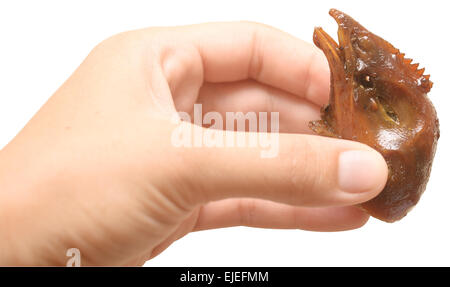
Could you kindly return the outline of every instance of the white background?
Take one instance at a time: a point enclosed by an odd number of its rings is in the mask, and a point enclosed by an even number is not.
[[[348,1],[338,4],[326,1],[137,1],[0,1],[0,147],[6,145],[19,131],[48,98],[70,75],[94,46],[103,39],[118,32],[150,26],[171,26],[213,21],[248,20],[262,22],[279,28],[310,42],[314,26],[321,26],[335,37],[336,25],[327,13],[329,8],[338,8],[354,17],[370,30],[391,42],[408,56],[422,63],[435,85],[429,95],[437,110],[441,125],[441,136],[428,188],[417,207],[400,222],[389,224],[372,219],[363,228],[353,231],[334,233],[321,233],[296,230],[269,230],[240,227],[193,233],[176,242],[159,256],[145,265],[152,266],[273,266],[347,266],[450,265],[450,233],[449,218],[450,193],[448,188],[449,172],[449,147],[450,105],[449,16],[445,1]]]

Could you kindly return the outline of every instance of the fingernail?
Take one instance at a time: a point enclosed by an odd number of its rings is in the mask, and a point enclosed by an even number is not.
[[[338,183],[341,190],[352,193],[358,193],[372,191],[383,186],[386,180],[387,174],[387,167],[381,155],[375,152],[369,151],[358,151],[347,151],[340,153],[339,158]]]

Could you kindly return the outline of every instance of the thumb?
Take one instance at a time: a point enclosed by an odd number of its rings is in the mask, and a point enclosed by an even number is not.
[[[383,188],[386,182],[388,173],[387,166],[382,156],[376,151],[366,145],[357,142],[311,135],[295,134],[277,134],[247,133],[206,129],[197,126],[189,125],[198,135],[208,133],[209,138],[216,137],[215,144],[207,143],[199,147],[188,149],[188,158],[185,162],[189,165],[189,185],[194,198],[198,198],[199,203],[234,197],[248,197],[266,199],[293,205],[308,206],[328,206],[351,205],[366,201],[376,196]],[[272,157],[267,157],[268,145],[252,144],[252,140],[259,139],[263,135],[271,139],[272,147]],[[245,145],[237,146],[238,138],[245,139]]]

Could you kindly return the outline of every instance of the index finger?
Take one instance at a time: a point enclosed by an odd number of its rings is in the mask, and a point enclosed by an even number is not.
[[[231,22],[227,23],[212,23],[187,26],[181,28],[183,34],[197,47],[202,59],[204,80],[210,82],[226,82],[243,80],[249,78],[299,96],[319,105],[323,105],[328,102],[329,86],[329,68],[325,57],[321,51],[315,46],[269,26],[256,23],[242,22]]]

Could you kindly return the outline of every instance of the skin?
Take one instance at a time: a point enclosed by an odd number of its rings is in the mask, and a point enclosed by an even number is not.
[[[75,247],[81,251],[82,265],[139,265],[160,253],[176,240],[193,231],[242,225],[266,228],[290,228],[321,231],[339,231],[362,227],[369,217],[354,205],[375,197],[383,188],[387,177],[387,166],[379,153],[361,143],[312,135],[307,123],[320,117],[320,107],[328,102],[329,74],[327,62],[322,53],[311,45],[273,28],[259,24],[241,22],[207,24],[170,28],[151,28],[118,34],[100,43],[15,138],[0,151],[0,225],[2,231],[0,265],[66,265],[66,249]],[[178,127],[191,128],[193,124],[173,122],[173,115],[176,110],[191,113],[195,102],[203,104],[203,112],[218,111],[224,115],[228,111],[278,111],[280,115],[280,149],[277,158],[261,159],[259,147],[221,148],[176,148],[170,141],[173,130]],[[358,151],[364,155],[355,167],[355,180],[343,188],[339,171],[341,155],[349,151]],[[363,164],[369,175],[358,172]]]

